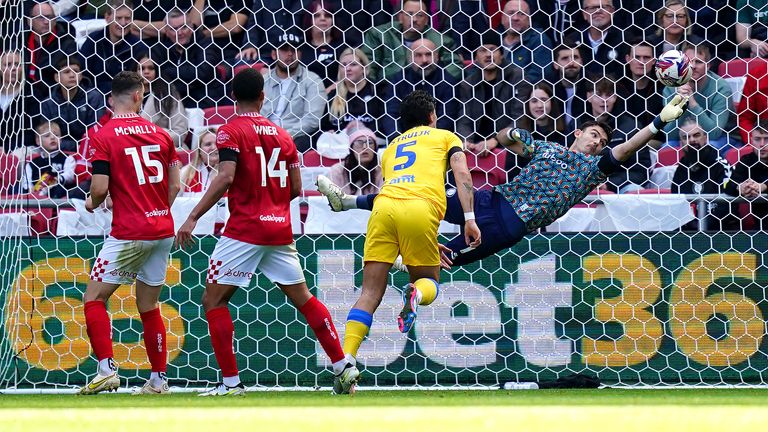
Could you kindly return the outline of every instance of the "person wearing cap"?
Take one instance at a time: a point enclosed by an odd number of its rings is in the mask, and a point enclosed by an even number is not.
[[[301,47],[303,43],[303,33],[297,29],[289,29],[273,42],[272,57],[275,63],[266,77],[264,86],[265,100],[260,113],[287,131],[292,137],[299,151],[303,152],[311,148],[312,138],[319,129],[321,120],[325,111],[327,99],[322,79],[316,74],[308,70],[301,62]]]
[[[512,125],[515,119],[522,116],[524,112],[524,103],[531,91],[529,84],[523,80],[523,72],[521,68],[506,61],[501,46],[501,33],[490,29],[481,36],[482,45],[474,51],[474,68],[459,86],[460,114],[457,121],[456,133],[465,140],[466,149],[480,155],[486,155],[491,150],[499,146],[495,138],[497,131]]]
[[[383,183],[382,171],[378,161],[376,135],[368,128],[359,128],[349,135],[350,152],[342,161],[332,166],[329,173],[329,177],[333,183],[337,184],[346,195],[364,195],[378,192]]]

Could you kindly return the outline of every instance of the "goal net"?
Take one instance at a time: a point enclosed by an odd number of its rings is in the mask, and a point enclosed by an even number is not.
[[[403,336],[395,324],[408,274],[392,271],[388,290],[358,355],[364,386],[451,387],[548,380],[580,373],[620,386],[763,385],[768,374],[766,347],[766,201],[757,194],[767,180],[763,145],[749,137],[761,135],[761,79],[766,67],[758,44],[734,44],[744,35],[768,41],[762,21],[750,17],[754,7],[714,2],[686,6],[673,0],[633,6],[604,0],[561,1],[555,11],[523,2],[465,1],[228,1],[222,11],[202,2],[178,2],[173,10],[159,6],[167,2],[66,2],[34,4],[12,0],[0,4],[2,147],[0,155],[0,389],[66,389],[85,384],[96,368],[86,332],[82,298],[91,266],[111,225],[111,210],[85,211],[83,201],[89,186],[88,139],[109,117],[109,81],[119,69],[139,70],[149,82],[142,114],[172,134],[184,165],[184,189],[172,210],[178,229],[216,173],[215,129],[234,115],[230,84],[233,75],[248,67],[264,73],[266,102],[262,113],[290,132],[301,151],[303,194],[292,203],[292,226],[310,290],[328,306],[341,337],[348,311],[360,294],[367,211],[332,212],[313,184],[318,174],[328,175],[350,193],[375,193],[383,182],[378,165],[387,142],[399,133],[399,101],[416,89],[425,89],[437,98],[438,127],[448,129],[465,141],[468,162],[476,188],[489,189],[511,180],[527,163],[496,145],[494,133],[506,127],[527,128],[536,138],[570,146],[580,124],[589,119],[606,120],[615,131],[609,146],[620,144],[646,125],[676,91],[693,93],[687,117],[669,126],[600,189],[555,222],[495,256],[441,273],[440,295],[432,305],[421,309],[414,330]],[[250,386],[312,389],[331,385],[330,365],[303,318],[270,281],[258,274],[250,288],[238,290],[230,303],[241,379]],[[173,250],[160,303],[168,332],[170,385],[198,388],[220,379],[201,303],[209,257],[229,215],[224,200],[200,220],[194,249]],[[129,385],[140,385],[150,372],[132,286],[121,286],[109,301],[116,363]],[[677,89],[660,86],[653,76],[653,58],[673,47],[691,56],[694,82]],[[460,227],[442,222],[441,242],[456,236]],[[591,36],[596,28],[605,32],[600,44]]]

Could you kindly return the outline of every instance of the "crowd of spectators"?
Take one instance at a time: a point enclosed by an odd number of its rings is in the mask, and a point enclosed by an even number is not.
[[[638,153],[625,171],[615,173],[601,189],[622,194],[650,188],[688,193],[723,193],[751,198],[765,192],[768,154],[764,121],[768,119],[768,5],[754,1],[614,0],[278,0],[108,0],[100,10],[90,10],[85,1],[63,0],[56,2],[23,1],[25,20],[3,20],[0,55],[2,151],[25,163],[13,192],[59,197],[79,197],[87,187],[87,136],[109,117],[110,78],[122,70],[138,70],[148,81],[141,115],[167,130],[190,162],[184,172],[185,194],[201,192],[215,174],[217,159],[211,124],[193,125],[194,112],[232,106],[227,83],[240,67],[257,67],[265,76],[265,102],[261,113],[288,131],[303,154],[322,152],[320,136],[333,136],[338,145],[327,167],[332,178],[352,194],[375,192],[382,184],[377,152],[399,133],[400,100],[415,90],[425,90],[437,98],[438,127],[457,133],[477,159],[493,158],[511,180],[528,161],[498,147],[494,132],[509,126],[529,129],[535,138],[569,145],[574,132],[584,120],[606,120],[615,130],[610,146],[621,143],[653,119],[666,101],[676,94],[691,95],[687,115],[657,134],[651,146]],[[654,57],[669,49],[680,49],[690,57],[694,75],[689,83],[677,88],[663,88],[653,76]],[[666,185],[653,182],[657,148],[678,148],[678,168]],[[746,78],[734,85],[722,67],[740,60],[747,65]],[[102,17],[104,26],[85,35],[76,35],[76,22]],[[739,211],[720,204],[709,213],[726,227],[727,213]],[[731,167],[725,156],[734,150],[745,156]],[[752,216],[767,212],[755,203]]]

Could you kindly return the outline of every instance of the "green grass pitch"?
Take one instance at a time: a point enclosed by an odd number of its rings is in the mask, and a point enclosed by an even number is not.
[[[693,389],[647,390],[603,389],[597,390],[496,391],[360,391],[352,396],[334,396],[325,391],[305,392],[250,392],[245,397],[225,398],[200,398],[193,394],[175,394],[160,396],[133,396],[126,394],[103,394],[94,396],[54,395],[0,395],[0,431],[73,431],[148,432],[193,431],[216,432],[255,431],[388,431],[495,431],[636,432],[737,431],[764,430],[768,421],[768,389]]]

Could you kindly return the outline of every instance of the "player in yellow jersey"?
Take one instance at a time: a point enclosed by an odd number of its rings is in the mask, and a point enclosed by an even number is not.
[[[391,142],[382,157],[382,170],[385,182],[374,202],[365,240],[362,294],[348,314],[343,347],[349,363],[349,369],[337,377],[334,383],[334,392],[339,393],[352,393],[359,377],[356,367],[355,356],[372,323],[373,314],[382,300],[387,286],[389,271],[399,254],[410,272],[410,282],[404,290],[404,307],[398,318],[400,332],[408,333],[414,324],[418,306],[430,304],[437,296],[440,265],[440,255],[437,240],[439,223],[446,211],[445,180],[448,166],[453,170],[460,202],[465,216],[465,241],[474,248],[480,244],[480,232],[473,213],[473,198],[474,190],[460,139],[454,133],[434,128],[437,120],[434,98],[422,91],[416,91],[404,99],[401,105],[401,128],[406,131]]]

